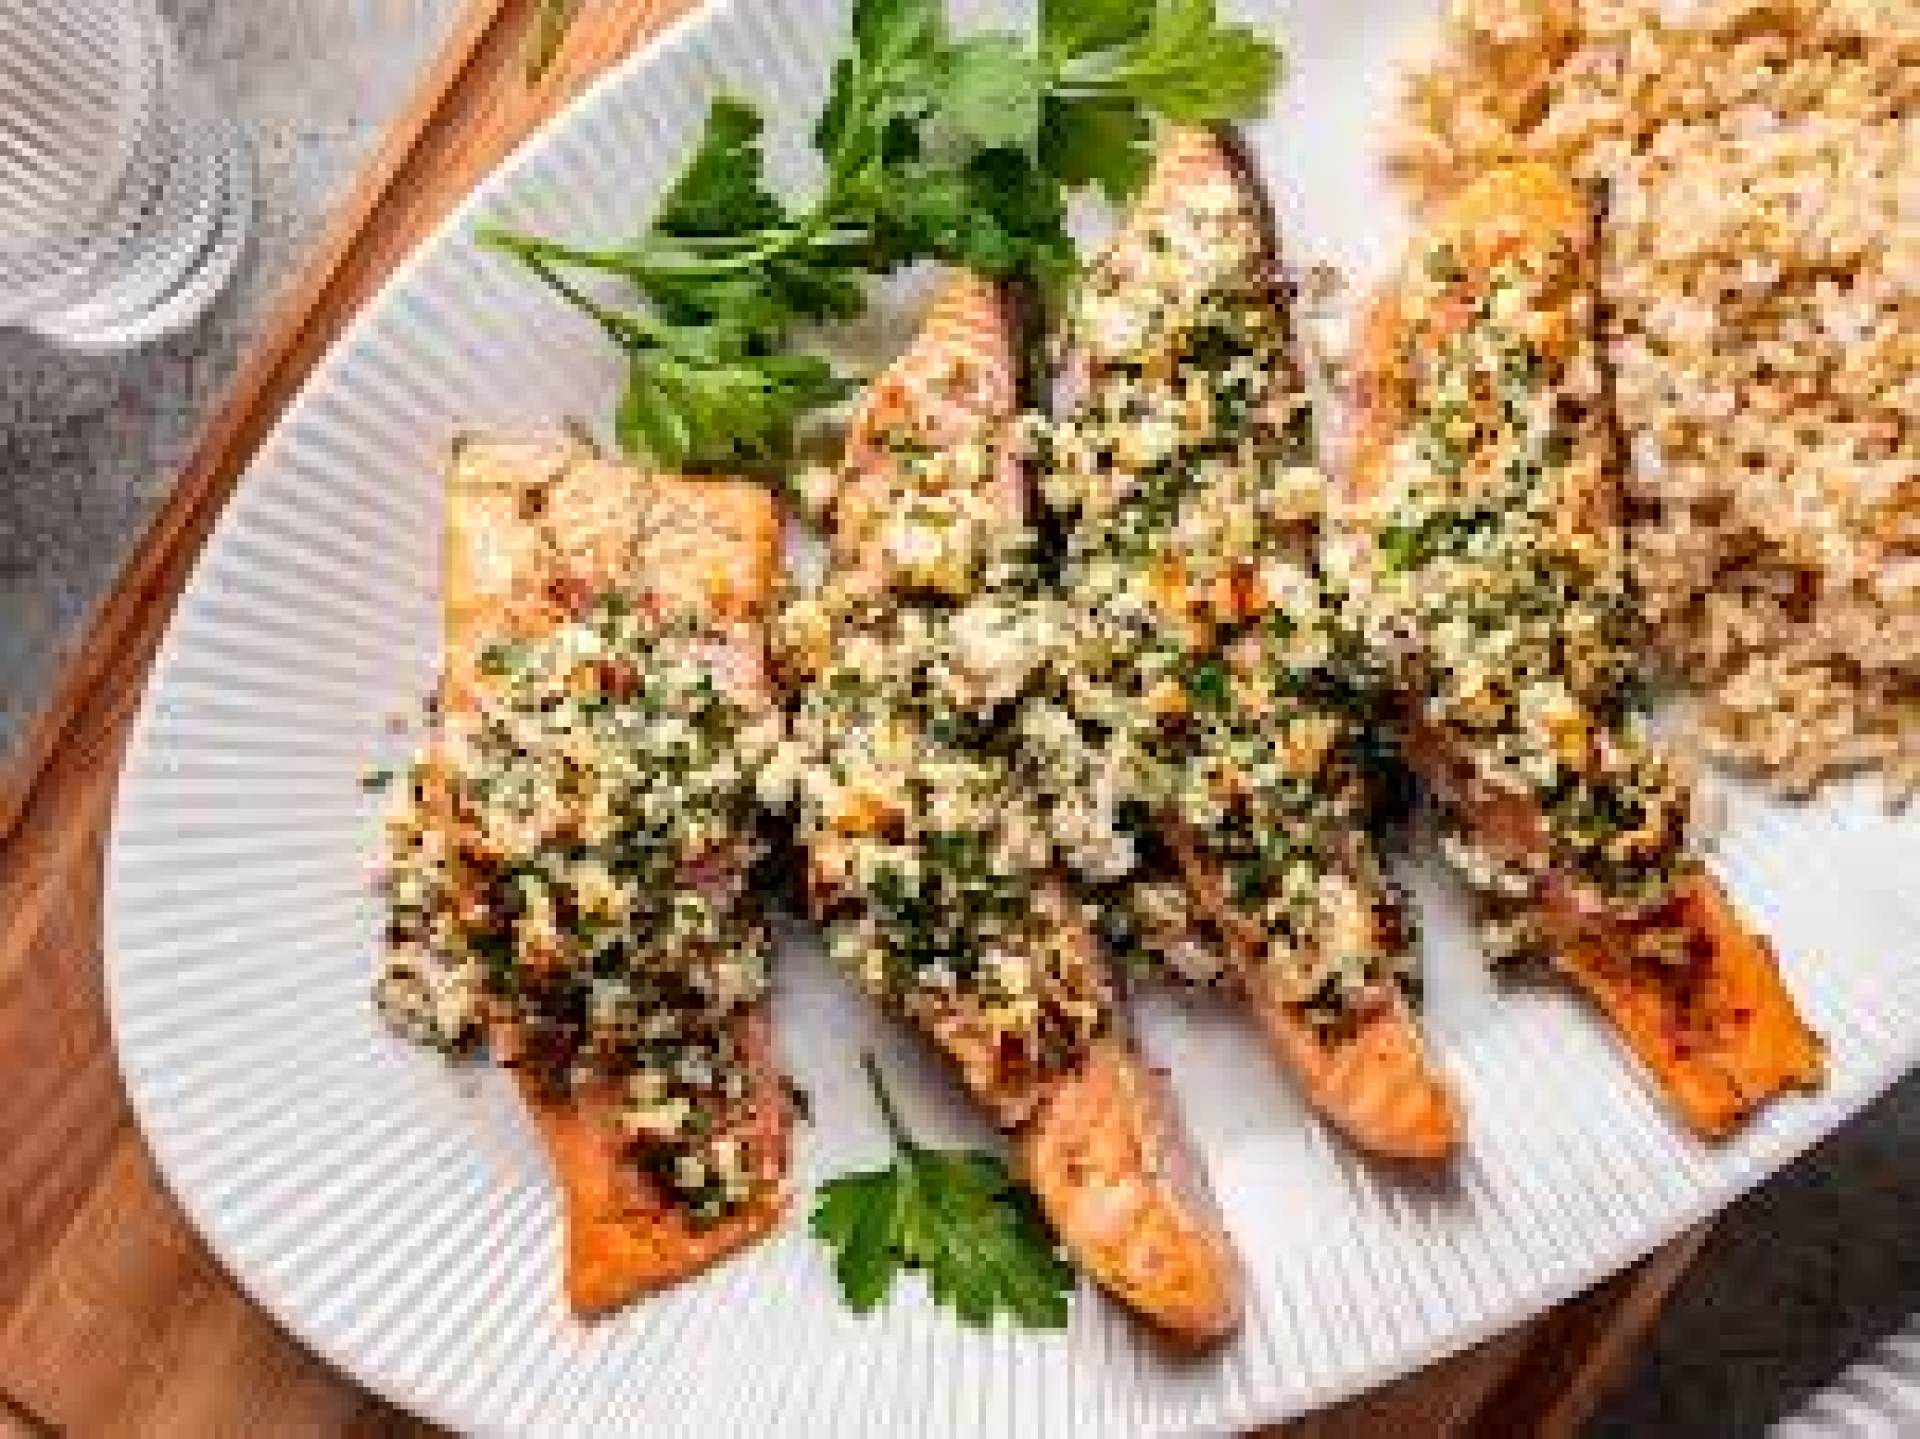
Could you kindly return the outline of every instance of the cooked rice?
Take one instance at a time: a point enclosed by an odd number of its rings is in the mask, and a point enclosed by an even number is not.
[[[1421,198],[1435,198],[1483,168],[1521,156],[1546,157],[1606,186],[1605,282],[1611,354],[1630,460],[1637,579],[1669,661],[1697,691],[1708,753],[1761,770],[1792,792],[1848,770],[1877,770],[1902,797],[1920,788],[1920,146],[1920,0],[1455,0],[1440,52],[1411,76],[1394,159]]]

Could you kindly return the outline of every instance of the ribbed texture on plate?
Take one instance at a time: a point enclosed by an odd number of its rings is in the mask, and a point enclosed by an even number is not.
[[[1920,1432],[1920,1316],[1915,1316],[1901,1333],[1884,1341],[1867,1356],[1847,1368],[1836,1381],[1769,1430],[1769,1439],[1907,1439]]]
[[[835,0],[755,0],[679,30],[532,146],[400,277],[332,355],[245,482],[213,542],[169,636],[130,760],[112,855],[109,942],[114,1020],[129,1087],[167,1179],[238,1277],[306,1341],[385,1394],[466,1431],[560,1434],[1054,1435],[1219,1429],[1300,1411],[1439,1356],[1599,1278],[1706,1213],[1830,1128],[1920,1051],[1919,902],[1910,884],[1917,829],[1854,797],[1803,810],[1739,800],[1721,862],[1734,891],[1778,940],[1791,982],[1833,1048],[1833,1087],[1819,1100],[1781,1104],[1733,1146],[1708,1152],[1679,1132],[1605,1034],[1563,994],[1495,991],[1443,886],[1424,876],[1431,1030],[1468,1106],[1469,1154],[1450,1182],[1415,1183],[1360,1162],[1304,1116],[1237,1017],[1220,1007],[1161,1000],[1145,1007],[1145,1043],[1168,1064],[1249,1266],[1247,1331],[1220,1357],[1184,1367],[1163,1359],[1115,1308],[1085,1293],[1064,1336],[973,1335],[910,1293],[870,1320],[847,1315],[797,1214],[778,1238],[678,1291],[587,1328],[562,1311],[555,1201],[529,1130],[497,1077],[456,1072],[383,1034],[366,1000],[380,917],[363,884],[383,805],[355,785],[363,765],[402,761],[411,741],[388,728],[430,685],[436,652],[440,475],[447,442],[465,429],[510,430],[605,414],[620,372],[593,329],[467,237],[477,213],[576,237],[618,239],[671,172],[717,90],[754,94],[777,116],[770,142],[784,178],[807,178],[806,128],[845,21]],[[901,1076],[901,1099],[931,1136],[979,1137],[939,1076],[845,992],[804,935],[784,951],[778,999],[782,1049],[819,1116],[799,1137],[799,1187],[885,1151],[854,1057],[873,1043]],[[1313,176],[1344,151],[1355,174],[1373,137],[1358,123],[1311,127],[1314,114],[1349,115],[1351,89],[1373,90],[1419,0],[1375,0],[1363,31],[1344,8],[1293,6],[1294,81],[1280,119],[1255,137],[1274,175]],[[1381,252],[1379,205],[1363,191],[1333,187],[1308,199],[1283,190],[1283,212],[1313,214],[1296,256],[1336,259]]]

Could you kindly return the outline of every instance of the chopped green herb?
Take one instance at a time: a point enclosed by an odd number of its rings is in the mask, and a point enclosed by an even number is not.
[[[1230,699],[1229,677],[1225,668],[1218,660],[1209,659],[1195,666],[1188,674],[1186,684],[1188,697],[1196,708],[1207,711],[1219,711],[1226,707]]]

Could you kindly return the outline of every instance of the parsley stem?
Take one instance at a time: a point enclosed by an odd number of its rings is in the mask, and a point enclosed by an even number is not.
[[[481,226],[476,231],[476,238],[481,245],[513,255],[531,267],[541,264],[587,269],[620,275],[641,284],[660,275],[704,268],[709,262],[694,256],[681,266],[650,262],[634,251],[589,249],[509,231],[493,226]]]
[[[771,228],[760,233],[766,237],[747,250],[738,250],[739,241],[731,242],[736,253],[718,256],[689,253],[681,257],[657,256],[650,262],[634,267],[639,274],[671,275],[676,273],[719,274],[749,271],[783,255],[797,250],[858,244],[870,239],[869,231],[861,227],[830,226],[824,216],[810,216],[795,224]],[[701,240],[682,244],[706,243]]]
[[[861,1062],[878,1107],[896,1147],[907,1153],[918,1153],[919,1147],[906,1127],[886,1086],[877,1061],[871,1050],[862,1050]]]
[[[531,266],[538,261],[617,274],[640,284],[690,275],[713,275],[748,271],[793,250],[854,245],[870,239],[869,231],[859,227],[831,226],[811,216],[800,223],[778,226],[741,236],[673,236],[666,247],[651,243],[644,249],[588,249],[484,225],[475,234],[481,244],[513,254]]]
[[[527,267],[559,294],[596,321],[623,348],[658,346],[661,336],[637,316],[618,313],[601,304],[567,279],[542,256],[522,250],[520,257]]]
[[[649,256],[637,250],[618,249],[608,250],[583,248],[485,225],[476,230],[476,238],[483,246],[511,254],[532,268],[562,266],[618,275],[644,287],[649,282],[688,273],[703,273],[715,267],[715,259],[683,252],[677,256]],[[739,240],[718,240],[735,249]]]
[[[804,228],[797,226],[774,229],[763,242],[742,253],[722,258],[696,260],[689,268],[699,272],[728,273],[751,270],[772,259],[791,250],[807,239]]]

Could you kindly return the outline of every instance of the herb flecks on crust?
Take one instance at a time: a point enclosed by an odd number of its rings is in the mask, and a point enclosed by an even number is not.
[[[489,1043],[495,1059],[534,1073],[542,1086],[562,1095],[582,1086],[619,1086],[619,1117],[639,1164],[694,1213],[716,1217],[747,1199],[756,1169],[732,1123],[749,1090],[734,1023],[767,989],[767,934],[743,887],[754,833],[753,775],[778,734],[773,720],[742,705],[716,678],[715,659],[738,640],[694,621],[645,616],[610,592],[581,602],[574,616],[544,634],[501,639],[482,648],[466,701],[443,712],[388,824],[389,854],[381,882],[389,905],[388,956],[376,993],[383,1013],[404,1033],[455,1053]]]
[[[1537,817],[1537,845],[1494,847],[1463,822],[1445,837],[1447,853],[1495,907],[1489,935],[1507,950],[1537,945],[1523,918],[1548,875],[1577,885],[1593,910],[1629,913],[1660,903],[1691,863],[1686,850],[1687,789],[1648,739],[1637,677],[1645,661],[1645,637],[1628,584],[1622,531],[1613,515],[1613,455],[1579,254],[1512,245],[1469,256],[1442,237],[1408,267],[1400,309],[1404,327],[1397,363],[1411,403],[1407,424],[1365,505],[1374,558],[1364,575],[1369,621],[1383,649],[1399,634],[1419,635],[1422,651],[1410,665],[1419,727],[1472,770],[1460,780],[1478,793],[1516,801]]]
[[[1217,970],[1221,944],[1257,954],[1280,992],[1330,1021],[1377,987],[1406,977],[1408,933],[1364,833],[1376,805],[1375,764],[1359,715],[1379,697],[1369,667],[1315,553],[1328,483],[1314,465],[1309,398],[1294,359],[1288,307],[1255,195],[1222,164],[1213,140],[1194,136],[1192,178],[1169,203],[1150,206],[1090,271],[1068,317],[1069,385],[1080,392],[1061,420],[1041,430],[1044,494],[1069,527],[1062,590],[1071,598],[1078,659],[1063,719],[1093,741],[1095,774],[1125,776],[1123,814],[1149,853],[1169,827],[1222,882],[1218,917],[1234,934],[1209,938],[1189,894],[1143,863],[1139,882],[1121,892],[1127,940],[1198,978]]]

